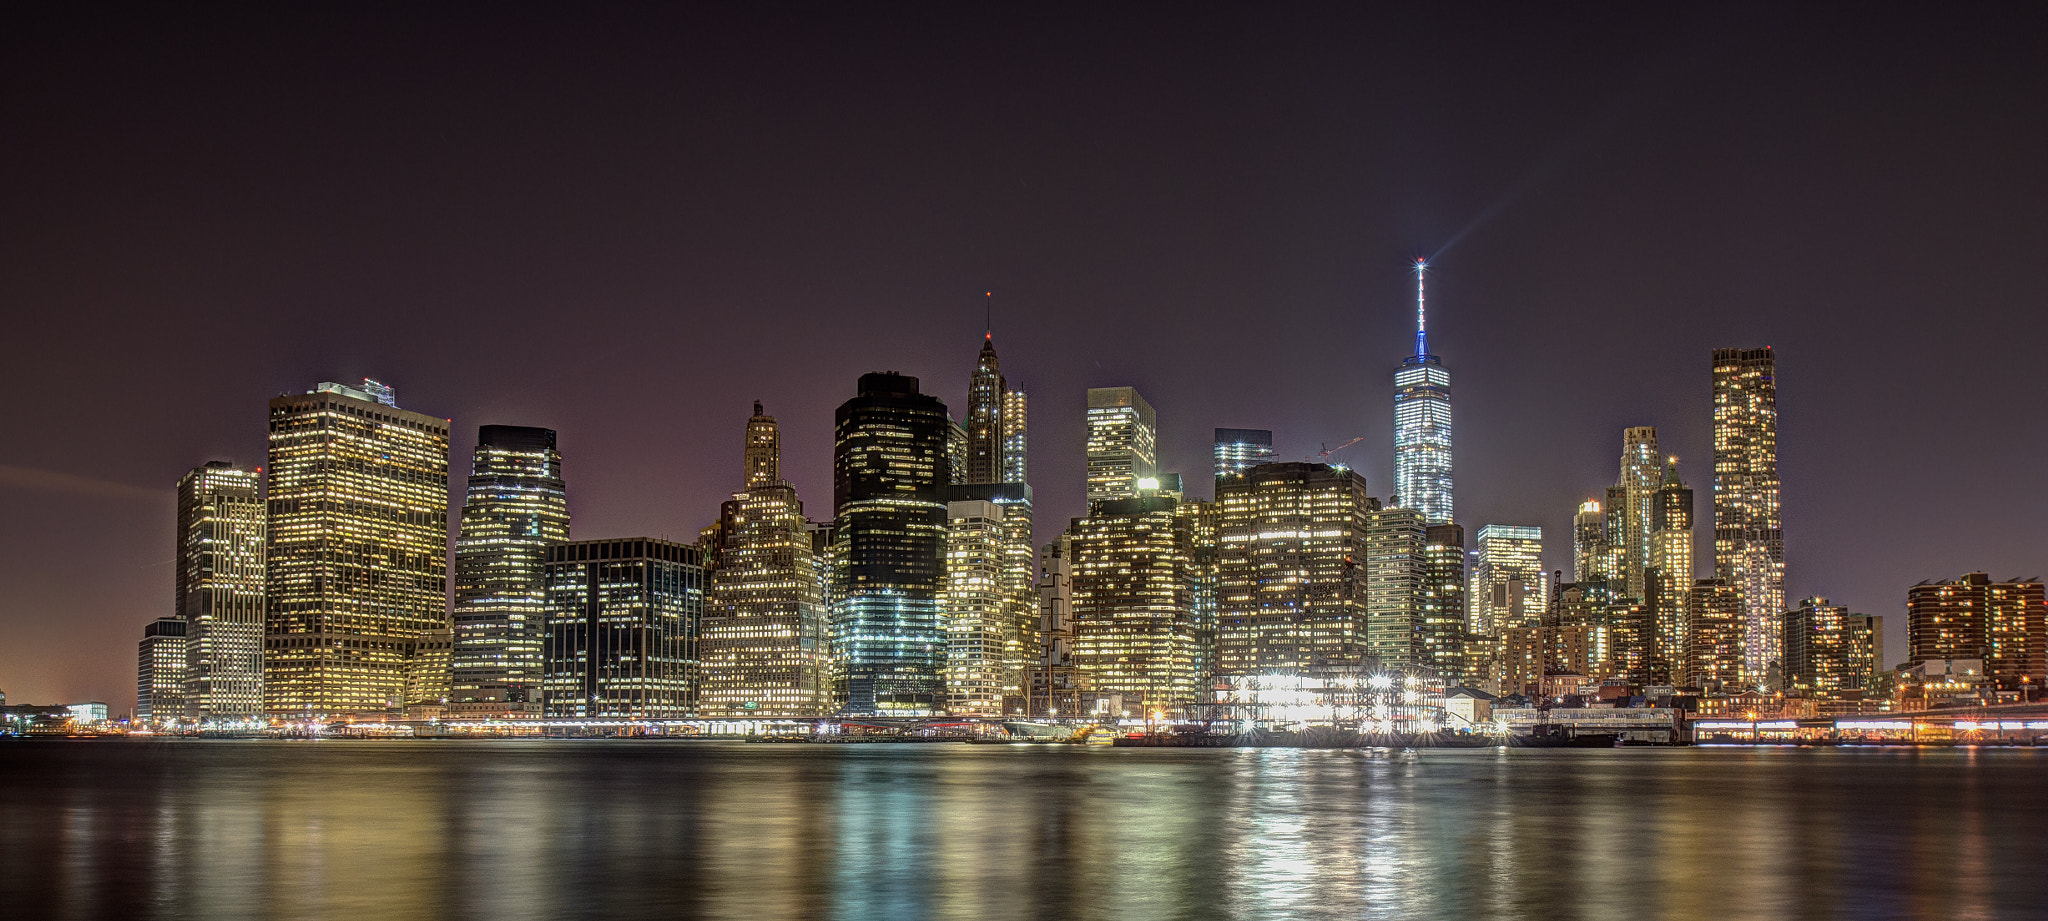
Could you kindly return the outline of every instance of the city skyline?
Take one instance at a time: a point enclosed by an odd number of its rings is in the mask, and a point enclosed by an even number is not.
[[[1796,62],[1821,24],[1801,13],[1775,35],[1741,37],[1748,74],[1697,63],[1698,40],[1658,39],[1663,19],[1625,15],[1569,42],[1573,52],[1643,41],[1679,64],[1594,54],[1593,73],[1545,72],[1498,103],[1425,67],[1422,81],[1447,84],[1413,101],[1380,101],[1315,53],[1262,84],[1299,99],[1328,84],[1344,105],[1302,100],[1299,114],[1343,113],[1327,135],[1285,126],[1280,141],[1307,151],[1278,175],[1233,133],[1267,125],[1253,109],[1225,98],[1212,130],[1188,110],[1158,113],[1159,142],[1114,125],[1144,89],[1086,46],[1077,64],[1104,102],[1053,94],[1063,83],[1027,58],[999,53],[963,88],[902,89],[899,69],[852,82],[895,92],[910,137],[958,137],[941,155],[885,163],[895,149],[766,82],[739,101],[787,107],[803,135],[847,142],[827,181],[864,180],[890,196],[850,193],[735,164],[783,139],[745,132],[682,169],[737,190],[662,180],[655,166],[674,139],[637,128],[611,147],[560,147],[473,113],[466,130],[521,155],[620,153],[621,183],[577,186],[588,206],[542,193],[546,222],[497,209],[518,170],[491,157],[471,185],[447,182],[456,151],[409,143],[446,104],[493,95],[467,79],[436,74],[422,86],[379,74],[357,89],[392,107],[396,126],[336,146],[361,172],[297,148],[336,131],[286,123],[276,143],[237,133],[217,166],[210,141],[152,129],[177,91],[201,97],[199,124],[307,86],[335,61],[310,53],[264,88],[220,90],[222,77],[171,50],[151,50],[112,73],[168,67],[159,89],[74,81],[55,90],[70,105],[113,114],[71,122],[35,113],[13,89],[3,103],[33,141],[0,156],[40,186],[15,192],[16,213],[42,230],[7,248],[4,295],[34,315],[6,354],[17,448],[0,477],[18,525],[0,571],[0,687],[19,700],[125,699],[136,631],[172,608],[173,489],[180,473],[213,459],[263,465],[262,400],[323,380],[387,379],[420,411],[453,422],[448,467],[466,471],[477,425],[541,425],[561,431],[579,534],[692,537],[733,490],[728,436],[753,398],[777,407],[791,481],[821,518],[830,486],[831,412],[858,374],[890,367],[920,379],[959,416],[989,289],[1007,377],[1032,393],[1031,467],[1040,544],[1080,510],[1080,400],[1088,387],[1133,387],[1159,410],[1159,465],[1203,496],[1215,427],[1271,429],[1280,461],[1366,436],[1340,456],[1384,499],[1393,489],[1387,378],[1412,334],[1413,291],[1401,262],[1430,255],[1431,350],[1457,371],[1459,524],[1532,523],[1548,533],[1544,568],[1570,570],[1571,511],[1611,480],[1615,432],[1652,425],[1698,491],[1710,488],[1708,349],[1773,345],[1779,367],[1787,600],[1817,596],[1885,620],[1898,650],[1906,586],[1984,569],[2000,580],[2038,575],[2048,506],[2029,469],[2044,437],[2031,426],[2007,439],[2003,420],[2039,418],[2043,397],[2026,376],[2042,288],[2024,269],[2041,233],[2016,217],[2040,196],[2038,128],[1945,121],[1958,105],[2008,108],[2041,85],[1996,45],[1964,70],[1944,44],[1900,70],[1865,68],[1853,88]],[[1942,417],[1968,444],[1900,443],[1901,424],[1934,408],[1925,356],[1966,353],[1974,387],[1996,394]],[[719,249],[683,216],[696,195],[709,215],[776,214],[809,195],[802,230],[743,220]],[[1772,151],[1804,121],[1771,106],[1788,88],[1839,114],[1813,151]],[[779,317],[789,371],[720,360],[765,317]],[[1076,149],[1048,139],[1004,155],[1011,139],[1062,123],[1117,150],[1099,170],[1072,167]],[[142,127],[152,164],[113,152],[102,171],[59,161]],[[851,63],[819,27],[772,49]],[[173,360],[182,346],[218,342],[238,359],[195,372]],[[354,104],[315,91],[304,104],[351,127],[373,124]],[[1711,575],[1711,507],[1694,508],[1695,574]],[[1502,145],[1499,123],[1521,106],[1553,125]],[[1876,508],[1875,496],[1929,497],[1909,529]],[[1039,88],[978,116],[944,116],[1009,85]],[[9,55],[7,67],[81,73],[45,48]],[[582,74],[563,89],[579,105],[619,89],[610,77]],[[1646,75],[1656,102],[1596,86],[1617,73]],[[1480,29],[1479,47],[1526,63],[1500,23]],[[1878,56],[1921,40],[1877,31],[1851,55]],[[539,123],[589,134],[600,122],[545,106]],[[715,103],[653,99],[696,124],[718,115]],[[590,314],[545,337],[524,330],[571,307]],[[181,397],[138,412],[132,394],[169,382]],[[470,52],[486,75],[512,66],[488,41]],[[189,330],[162,317],[203,306],[212,321]],[[604,243],[562,243],[562,228],[596,228]],[[1167,191],[1117,184],[1162,169]],[[647,425],[648,395],[682,404]],[[399,39],[394,74],[424,65]],[[1439,162],[1437,151],[1508,149]],[[763,41],[761,29],[725,23],[743,41]],[[647,331],[627,342],[607,331],[625,323]],[[408,167],[392,149],[430,151]]]

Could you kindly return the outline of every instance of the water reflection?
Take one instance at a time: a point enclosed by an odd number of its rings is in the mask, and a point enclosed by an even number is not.
[[[0,744],[0,880],[14,918],[744,919],[1555,918],[1988,918],[2033,916],[2048,888],[2036,866],[2048,811],[2048,752],[1711,750],[1362,752],[1171,750],[933,745],[799,746],[662,743],[205,743],[198,742]]]

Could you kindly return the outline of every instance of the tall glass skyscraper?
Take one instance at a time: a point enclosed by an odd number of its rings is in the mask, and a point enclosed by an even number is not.
[[[1750,349],[1717,349],[1713,351],[1714,539],[1716,575],[1741,592],[1744,681],[1761,686],[1771,666],[1781,659],[1780,617],[1785,608],[1783,543],[1777,462],[1777,420],[1774,354],[1769,347]]]
[[[396,712],[413,705],[439,707],[449,692],[447,570],[449,420],[396,407],[389,387],[367,380],[361,388],[324,382],[308,393],[275,397],[270,401],[266,573],[267,606],[264,688],[267,711],[276,716],[297,717]]]
[[[1157,419],[1154,409],[1132,387],[1091,388],[1087,393],[1086,419],[1087,433],[1086,497],[1090,505],[1104,500],[1136,497],[1139,480],[1157,476]]]
[[[1617,483],[1607,491],[1607,539],[1611,542],[1616,568],[1608,576],[1623,583],[1617,590],[1625,597],[1643,600],[1647,597],[1646,572],[1650,564],[1652,536],[1656,529],[1654,499],[1661,482],[1662,457],[1659,452],[1656,428],[1648,426],[1626,427]]]
[[[1395,494],[1393,504],[1421,511],[1427,525],[1453,522],[1452,421],[1450,378],[1440,359],[1428,351],[1423,278],[1427,263],[1417,260],[1417,324],[1415,354],[1404,361],[1395,374]]]
[[[455,567],[452,715],[476,718],[537,718],[543,714],[540,689],[545,608],[544,566],[547,544],[570,539],[570,520],[556,433],[551,429],[487,424],[480,428],[460,524]]]
[[[548,611],[543,652],[543,702],[546,716],[572,718],[603,717],[664,718],[695,715],[697,693],[697,633],[705,597],[699,548],[651,538],[550,543],[544,567]]]
[[[1478,530],[1476,557],[1471,573],[1470,608],[1474,633],[1494,635],[1508,628],[1536,624],[1547,609],[1547,584],[1542,567],[1542,531],[1540,527],[1490,524]]]
[[[251,719],[263,715],[263,656],[265,596],[265,506],[259,494],[258,474],[217,460],[189,471],[178,483],[176,609],[186,622],[185,716],[200,721]]]
[[[1252,467],[1274,462],[1276,458],[1272,441],[1272,432],[1267,430],[1219,428],[1215,430],[1214,453],[1214,476],[1219,479],[1244,473]]]
[[[879,371],[861,376],[856,395],[837,409],[835,444],[835,539],[839,541],[833,623],[836,649],[842,660],[844,686],[840,695],[849,713],[931,713],[943,704],[943,673],[947,641],[940,614],[949,485],[953,480],[948,445],[950,424],[945,403],[919,391],[917,378]]]

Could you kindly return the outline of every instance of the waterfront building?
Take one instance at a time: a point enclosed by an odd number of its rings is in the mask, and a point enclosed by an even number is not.
[[[948,445],[951,424],[943,401],[919,392],[917,378],[880,371],[861,376],[856,395],[837,409],[835,440],[835,536],[840,545],[833,593],[835,652],[844,662],[837,696],[849,713],[917,715],[935,712],[944,705],[943,678],[947,642],[940,616],[940,597],[945,577],[943,549],[949,484],[954,482]]]
[[[1783,676],[1788,689],[1802,690],[1822,699],[1837,699],[1866,690],[1869,678],[1878,668],[1873,641],[1873,628],[1881,637],[1882,619],[1853,614],[1844,607],[1831,605],[1825,597],[1810,597],[1784,613],[1782,620]]]
[[[452,615],[454,635],[450,715],[463,718],[536,718],[542,715],[540,686],[545,605],[544,565],[547,544],[570,538],[570,518],[556,432],[551,429],[508,425],[480,426],[457,537]]]
[[[1176,511],[1189,527],[1191,538],[1190,575],[1190,602],[1194,620],[1196,677],[1202,687],[1209,687],[1218,672],[1218,629],[1220,612],[1221,558],[1220,538],[1221,514],[1217,501],[1189,499],[1175,491],[1179,502]],[[1179,474],[1167,474],[1175,484],[1179,481]]]
[[[1607,539],[1612,543],[1614,568],[1608,575],[1622,583],[1620,595],[1639,599],[1647,598],[1646,572],[1650,564],[1652,539],[1655,529],[1655,495],[1662,482],[1656,428],[1647,426],[1625,428],[1619,474],[1616,484],[1607,491]]]
[[[1739,588],[1722,578],[1696,580],[1689,602],[1691,611],[1690,641],[1692,648],[1689,674],[1684,683],[1708,690],[1736,690],[1745,686],[1743,601]]]
[[[1693,493],[1678,476],[1676,456],[1669,458],[1652,501],[1652,526],[1649,563],[1645,574],[1646,603],[1654,625],[1653,652],[1649,676],[1655,683],[1683,683],[1691,650],[1690,630],[1691,620],[1690,595],[1694,583],[1693,562]]]
[[[1428,351],[1424,289],[1425,261],[1419,260],[1416,265],[1417,295],[1417,321],[1415,351],[1395,372],[1394,414],[1395,432],[1395,493],[1403,506],[1420,510],[1427,525],[1454,521],[1452,447],[1452,407],[1450,378],[1440,358]]]
[[[1498,651],[1495,658],[1497,683],[1502,696],[1534,696],[1540,694],[1547,652],[1546,629],[1536,622],[1523,622],[1501,627],[1497,641]]]
[[[1036,588],[1038,600],[1038,657],[1026,681],[1027,713],[1032,718],[1051,718],[1063,713],[1073,715],[1081,712],[1081,694],[1085,687],[1078,665],[1075,628],[1072,613],[1072,533],[1063,533],[1040,551]]]
[[[1469,597],[1473,633],[1493,637],[1506,627],[1539,620],[1547,607],[1546,581],[1542,566],[1542,529],[1536,526],[1489,524],[1479,529]]]
[[[1092,515],[1075,521],[1069,532],[1074,663],[1087,689],[1097,695],[1119,694],[1139,707],[1177,711],[1195,700],[1198,692],[1198,627],[1195,606],[1194,535],[1188,518],[1179,512],[1180,499],[1149,489],[1136,497],[1096,501]]]
[[[709,529],[711,540],[700,542],[708,586],[698,643],[700,671],[698,712],[709,717],[764,716],[817,717],[831,712],[830,619],[814,553],[814,539],[795,489],[780,477],[779,425],[757,402],[744,430],[744,489],[722,504],[720,521]]]
[[[160,617],[146,626],[138,648],[137,699],[137,721],[146,724],[158,724],[176,721],[186,717],[187,708],[184,696],[187,670],[187,623],[182,617]]]
[[[1139,480],[1157,477],[1157,422],[1155,410],[1131,387],[1091,388],[1087,393],[1086,420],[1087,500],[1091,505],[1100,501],[1134,497],[1137,493]]]
[[[1420,665],[1445,682],[1463,684],[1475,679],[1470,668],[1467,650],[1468,613],[1466,607],[1466,552],[1463,526],[1455,524],[1438,524],[1427,527],[1421,559],[1421,579],[1418,597],[1420,632],[1418,647]]]
[[[1714,475],[1714,529],[1715,575],[1741,592],[1745,681],[1761,687],[1772,666],[1780,661],[1778,618],[1785,609],[1783,541],[1777,457],[1777,413],[1774,354],[1769,347],[1750,349],[1716,349],[1712,351]]]
[[[949,502],[943,615],[947,636],[945,675],[947,712],[968,715],[1002,715],[1004,695],[1016,686],[1006,682],[1011,643],[1017,628],[1013,606],[1015,599],[1005,559],[1004,507],[984,498]]]
[[[1268,430],[1217,428],[1214,433],[1214,478],[1219,479],[1240,475],[1254,466],[1275,462],[1276,458],[1272,441],[1272,432]]]
[[[265,505],[259,493],[258,473],[215,460],[185,473],[177,485],[177,506],[175,611],[185,622],[184,716],[197,722],[259,718],[263,712],[263,656],[265,621]]]
[[[2048,617],[2044,617],[2044,589],[2039,580],[1994,581],[1984,572],[1972,572],[1950,581],[1924,581],[1909,588],[1907,602],[1907,664],[1915,666],[1931,660],[1982,659],[1984,674],[1999,691],[2037,690],[2048,680]]]
[[[675,718],[695,715],[698,629],[704,605],[704,580],[700,553],[697,547],[651,538],[626,538],[550,543],[545,560],[546,614],[542,685],[544,713],[548,718]]]
[[[305,394],[279,396],[270,401],[266,538],[265,709],[274,716],[299,717],[395,713],[410,707],[440,707],[450,680],[436,651],[449,632],[447,577],[449,420],[398,408],[389,387],[367,379],[361,388],[325,382]]]
[[[1256,466],[1242,475],[1217,481],[1218,584],[1217,672],[1228,676],[1293,672],[1314,665],[1354,665],[1362,663],[1368,647],[1368,530],[1378,503],[1367,494],[1365,479],[1356,472],[1323,464],[1283,463]],[[1415,546],[1404,549],[1407,580],[1401,613],[1389,610],[1390,617],[1410,624],[1419,572],[1420,528],[1410,515]],[[1412,642],[1412,626],[1400,642]]]
[[[1635,686],[1668,683],[1667,679],[1659,673],[1657,664],[1656,623],[1650,606],[1634,598],[1623,597],[1609,601],[1605,615],[1607,631],[1609,659],[1606,670],[1608,676]]]
[[[1424,596],[1428,526],[1420,509],[1389,507],[1367,511],[1366,551],[1367,585],[1366,654],[1378,668],[1388,670],[1411,670],[1424,663]]]
[[[1609,677],[1612,652],[1606,614],[1611,599],[1605,580],[1594,583],[1565,583],[1559,586],[1553,598],[1550,615],[1546,617],[1546,674],[1576,674],[1595,681]]]

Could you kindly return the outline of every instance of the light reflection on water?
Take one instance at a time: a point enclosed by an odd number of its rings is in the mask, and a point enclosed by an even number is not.
[[[1209,918],[1635,919],[2040,917],[2048,879],[2039,866],[2048,832],[2048,752],[1742,749],[1429,751],[1388,756],[1345,751],[1104,749],[1098,747],[567,742],[156,742],[15,742],[0,745],[0,885],[7,918],[632,919]]]

